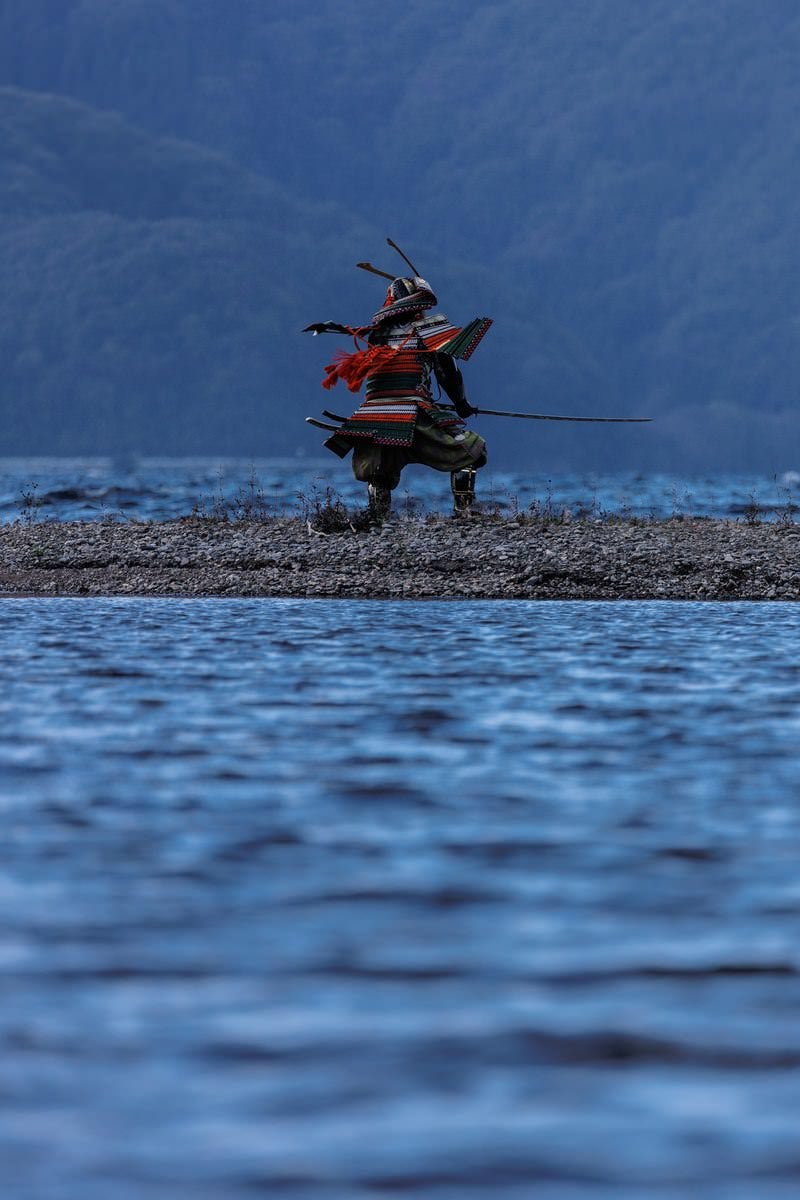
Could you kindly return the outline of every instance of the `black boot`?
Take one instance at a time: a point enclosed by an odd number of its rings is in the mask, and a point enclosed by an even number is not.
[[[371,482],[368,486],[369,510],[371,517],[377,520],[384,520],[388,515],[391,508],[391,490],[387,487],[383,485]]]
[[[451,472],[451,489],[454,501],[453,516],[469,515],[475,498],[475,479],[476,471],[473,467]]]

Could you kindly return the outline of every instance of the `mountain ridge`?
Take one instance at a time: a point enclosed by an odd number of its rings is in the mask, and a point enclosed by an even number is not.
[[[795,412],[798,313],[793,284],[800,244],[792,214],[800,167],[796,112],[800,88],[792,63],[800,45],[800,14],[785,0],[758,15],[745,0],[732,0],[722,9],[652,0],[619,12],[596,0],[579,0],[566,11],[554,1],[478,3],[467,14],[452,0],[431,7],[411,0],[391,23],[328,0],[300,0],[290,13],[247,0],[225,6],[218,0],[131,0],[113,7],[67,0],[0,0],[0,81],[89,103],[95,112],[116,110],[192,178],[198,219],[261,221],[260,207],[270,210],[274,227],[262,243],[265,270],[279,291],[262,322],[280,342],[271,352],[273,386],[297,406],[313,406],[321,364],[294,342],[294,321],[363,319],[376,303],[352,268],[357,257],[378,262],[389,231],[433,278],[449,316],[494,315],[496,328],[468,371],[478,404],[502,394],[502,407],[535,405],[586,414],[617,409],[660,418],[647,440],[570,439],[551,429],[524,452],[508,431],[492,428],[493,444],[502,459],[600,466],[612,455],[623,466],[786,469],[800,428]],[[106,172],[91,140],[75,169],[95,195],[124,173],[121,154],[153,156],[152,145],[118,129],[118,162]],[[58,208],[70,180],[34,174],[16,181],[20,221],[27,202]],[[269,391],[269,429],[284,450],[298,439]],[[137,202],[163,220],[153,183],[139,177]],[[695,442],[699,428],[711,431],[701,454]],[[271,201],[252,177],[275,189]]]

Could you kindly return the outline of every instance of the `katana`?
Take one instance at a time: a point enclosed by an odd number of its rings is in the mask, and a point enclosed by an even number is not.
[[[473,408],[473,414],[480,415],[495,415],[526,419],[577,422],[643,423],[651,422],[654,418],[619,417],[588,417],[535,414]],[[324,409],[322,415],[331,420],[343,423],[347,418]],[[443,407],[452,408],[448,405]]]
[[[641,423],[650,422],[654,418],[622,417],[593,417],[538,414],[486,409],[473,407],[472,413],[476,415],[493,415],[505,417],[546,421],[608,423]]]

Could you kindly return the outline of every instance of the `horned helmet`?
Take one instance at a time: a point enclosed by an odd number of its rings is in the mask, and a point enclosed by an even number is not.
[[[395,277],[388,286],[383,306],[372,318],[372,325],[394,324],[407,320],[412,316],[436,305],[437,299],[429,283],[420,276],[415,275],[410,277]]]

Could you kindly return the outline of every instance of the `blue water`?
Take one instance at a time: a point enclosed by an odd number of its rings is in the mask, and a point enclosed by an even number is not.
[[[800,607],[788,604],[6,599],[0,601],[0,802],[4,833],[0,855],[0,1159],[5,1195],[21,1200],[242,1200],[256,1195],[302,1200],[604,1200],[654,1197],[795,1198],[800,1170],[800,882]]]
[[[166,520],[198,513],[205,516],[294,515],[323,498],[329,488],[349,504],[365,505],[365,487],[354,480],[349,464],[328,454],[324,459],[223,460],[203,459],[152,459],[120,461],[109,459],[0,459],[0,523],[21,520]],[[701,516],[740,519],[756,515],[760,520],[795,519],[800,511],[800,473],[791,471],[777,477],[735,475],[695,478],[627,473],[547,476],[488,468],[478,474],[478,498],[490,510],[504,515],[533,506],[541,512],[569,510],[575,516],[631,515],[644,517]],[[445,512],[452,506],[448,475],[417,466],[407,467],[393,501],[398,514]]]

